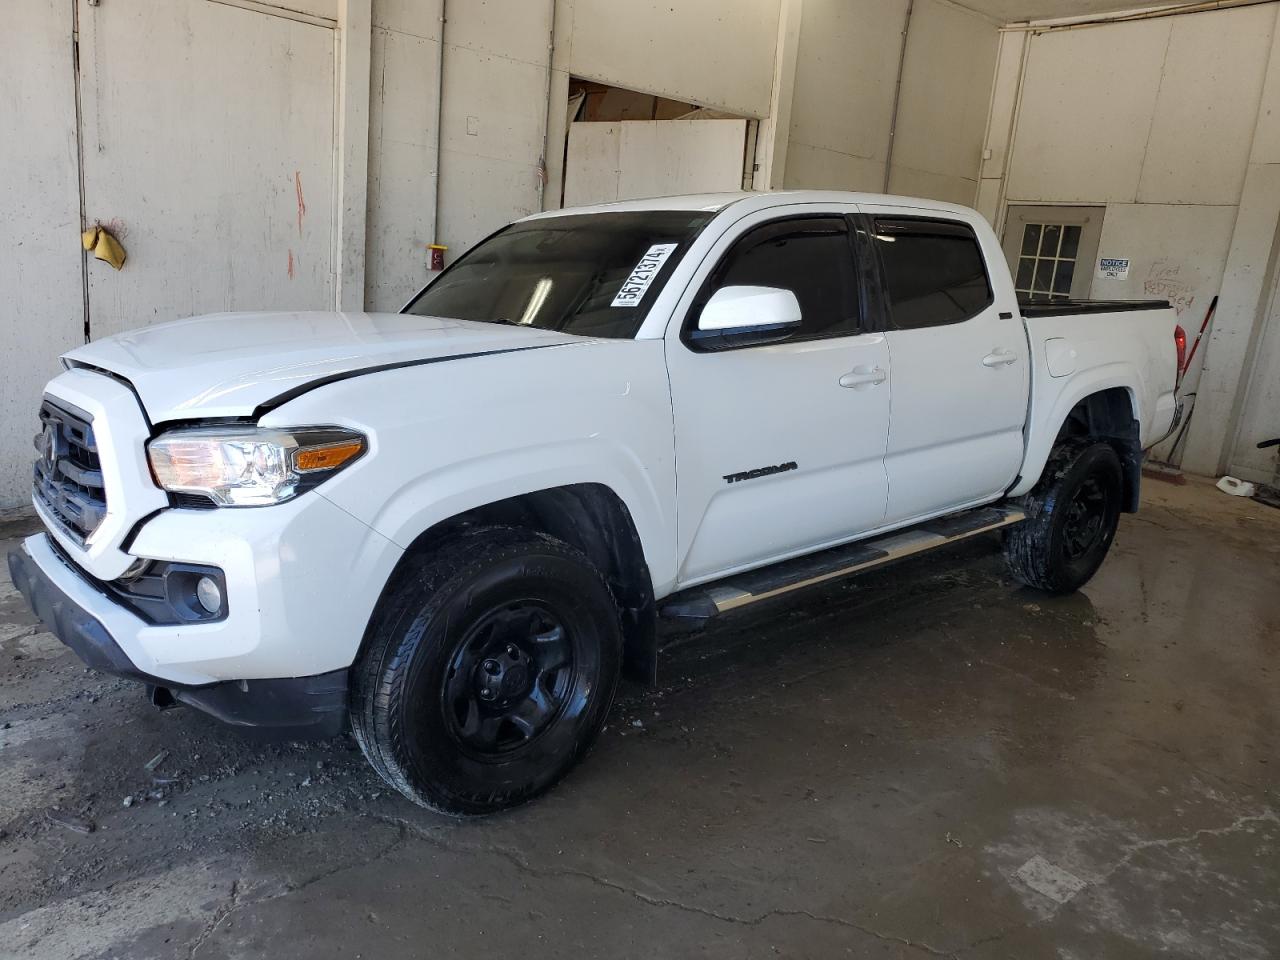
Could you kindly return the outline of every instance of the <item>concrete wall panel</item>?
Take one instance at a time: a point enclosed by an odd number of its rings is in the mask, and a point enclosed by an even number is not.
[[[803,4],[793,93],[788,151],[800,145],[864,161],[885,161],[893,105],[893,90],[901,48],[901,36],[906,10],[906,0],[808,0]],[[786,186],[824,186],[833,184],[811,182],[790,168],[789,154]],[[855,166],[837,157],[830,157],[825,169]]]
[[[436,167],[435,133],[440,43],[415,34],[376,26],[373,32],[369,161],[369,197],[366,260],[366,307],[378,310],[397,310],[429,277],[426,244],[434,242]]]
[[[659,196],[667,194],[733,191],[741,188],[744,149],[747,120],[703,119],[623,123],[621,132],[619,195],[623,199]]]
[[[1261,6],[1174,18],[1154,113],[1146,143],[1137,199],[1142,202],[1161,203],[1237,204],[1247,165],[1276,14],[1273,7]]]
[[[225,310],[332,308],[335,302],[336,151],[336,58],[334,29],[246,8],[191,0],[136,0],[132,3],[81,7],[80,31],[85,207],[89,220],[115,226],[129,256],[121,272],[93,259],[88,268],[90,332],[94,339],[152,323]]]
[[[1280,289],[1274,286],[1266,309],[1265,324],[1259,339],[1255,363],[1245,400],[1239,429],[1228,465],[1230,472],[1239,477],[1280,486],[1280,450],[1274,447],[1258,449],[1257,443],[1280,436],[1280,296]]]
[[[420,37],[426,39],[439,40],[441,27],[439,0],[372,0],[372,21],[375,28],[387,29]]]
[[[1180,204],[1111,204],[1106,209],[1098,256],[1128,258],[1132,261],[1127,281],[1094,279],[1091,295],[1104,299],[1168,299],[1179,313],[1180,323],[1194,335],[1213,296],[1218,293],[1236,219],[1235,207]]]
[[[545,68],[551,41],[551,11],[555,0],[455,0],[447,5],[446,42],[452,46],[466,47],[479,53],[487,53],[511,60],[519,60]]]
[[[915,169],[903,166],[895,162],[892,166],[889,192],[896,195],[911,196],[972,206],[976,204],[977,182],[973,176],[962,176]]]
[[[622,140],[620,123],[596,122],[577,122],[570,125],[565,166],[565,206],[574,206],[619,200],[620,153]]]
[[[972,205],[975,200],[998,45],[998,31],[993,23],[936,0],[916,0],[904,60],[898,123],[894,139],[890,192],[918,195]]]
[[[511,220],[537,212],[536,191],[531,188],[531,166],[526,163],[444,150],[441,159],[448,185],[442,197],[440,216],[445,236],[450,244],[448,256],[450,262],[471,246]]]
[[[884,161],[855,156],[791,141],[788,146],[785,176],[785,187],[792,188],[835,189],[870,192],[879,192],[884,184]]]
[[[743,0],[711,2],[672,3],[668,0],[636,0],[624,4],[608,0],[560,0],[556,21],[567,18],[570,28],[569,71],[578,76],[760,119],[768,115],[780,0]]]
[[[0,507],[14,506],[29,499],[38,407],[44,383],[60,371],[57,356],[83,342],[84,323],[74,109],[71,7],[60,0],[27,0],[7,7],[6,31],[21,42],[9,41],[0,60],[0,128],[7,143],[0,149],[0,181],[6,198],[0,224],[0,290],[5,306],[0,322]]]
[[[1172,22],[1167,18],[1032,36],[1006,190],[1008,200],[1027,201],[1132,202],[1137,196],[1147,138],[1152,122]]]
[[[902,34],[908,8],[904,0],[806,0],[801,18],[784,181],[786,186],[883,191],[899,63],[902,57],[902,82],[889,191],[973,204],[975,198],[998,40],[995,23],[937,0],[917,0],[914,6],[904,56]]]
[[[488,0],[449,4],[445,32],[445,89],[442,113],[441,188],[439,239],[448,245],[450,262],[479,240],[512,219],[538,211],[540,207],[539,159],[542,155],[547,113],[548,66],[552,3],[523,0]]]

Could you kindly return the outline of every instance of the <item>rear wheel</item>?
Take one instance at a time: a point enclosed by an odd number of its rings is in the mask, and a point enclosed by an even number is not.
[[[587,750],[603,723],[617,685],[622,643],[617,607],[601,575],[580,551],[548,536],[506,528],[487,528],[471,532],[438,549],[427,562],[403,575],[385,597],[367,646],[354,672],[352,722],[357,739],[375,769],[410,800],[449,814],[483,814],[526,801],[552,787]]]
[[[1005,556],[1013,576],[1026,585],[1053,593],[1067,593],[1077,590],[1094,575],[1106,556],[1117,530],[1123,486],[1120,462],[1112,446],[1102,442],[1070,441],[1055,447],[1039,483],[1023,500],[1028,519],[1010,528],[1005,539]]]

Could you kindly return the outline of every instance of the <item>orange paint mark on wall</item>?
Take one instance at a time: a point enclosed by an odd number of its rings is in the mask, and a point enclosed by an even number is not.
[[[293,279],[295,275],[295,264],[294,255],[291,247],[288,252],[287,270],[287,274],[290,279]]]
[[[306,206],[304,198],[300,175],[300,170],[295,170],[295,184],[297,207],[297,223],[300,236],[302,232],[303,221],[306,211]]]

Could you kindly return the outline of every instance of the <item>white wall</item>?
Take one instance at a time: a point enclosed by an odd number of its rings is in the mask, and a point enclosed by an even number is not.
[[[1212,337],[1201,349],[1205,362],[1203,377],[1193,368],[1188,386],[1200,392],[1182,466],[1195,472],[1215,473],[1224,465],[1234,427],[1247,348],[1255,340],[1260,290],[1239,281],[1266,268],[1276,224],[1274,213],[1242,233],[1251,208],[1275,189],[1276,178],[1257,172],[1255,132],[1275,98],[1263,99],[1264,81],[1280,67],[1274,52],[1277,6],[1273,4],[1077,29],[1004,36],[987,140],[992,157],[984,164],[980,210],[999,223],[1007,203],[1082,203],[1106,206],[1099,257],[1130,257],[1132,268],[1127,281],[1095,280],[1093,297],[1171,299],[1193,337],[1214,294],[1222,294]],[[1243,274],[1228,269],[1233,256],[1241,262]],[[1258,189],[1245,194],[1251,169]]]
[[[1223,456],[1228,470],[1240,476],[1278,485],[1276,449],[1257,450],[1256,443],[1280,435],[1280,221],[1280,111],[1274,108],[1280,101],[1280,20],[1272,38],[1270,61],[1242,190],[1239,214],[1225,270],[1225,286],[1233,290],[1225,304],[1227,323],[1218,328],[1225,333],[1213,341],[1214,364],[1201,386],[1201,403],[1212,417],[1221,417],[1234,428]],[[1203,442],[1206,457],[1216,452],[1210,436]],[[1237,364],[1244,375],[1235,390],[1234,370]]]
[[[995,66],[998,31],[996,23],[940,0],[915,0],[904,52],[902,35],[908,8],[907,0],[804,0],[786,157],[785,186],[880,191],[885,189],[885,166],[889,157],[896,79],[901,58],[902,82],[892,153],[890,192],[972,204],[976,195],[983,138]]]
[[[6,41],[0,61],[0,185],[0,253],[0,297],[5,305],[0,322],[0,507],[23,500],[31,484],[32,438],[37,431],[36,415],[44,382],[59,371],[57,355],[83,342],[84,319],[71,41],[71,10],[68,4],[42,0],[26,0],[7,9],[6,34],[23,42]]]
[[[444,36],[444,86],[439,167],[440,224],[434,224],[434,109],[438,96],[439,0],[418,4],[405,0],[374,0],[375,35],[370,170],[370,212],[367,299],[371,307],[393,309],[428,278],[424,245],[433,240],[448,244],[450,261],[501,224],[556,203],[556,196],[544,197],[544,178],[557,196],[563,152],[564,96],[569,74],[759,118],[769,111],[779,0],[722,0],[676,5],[658,2],[620,4],[606,0],[455,0],[448,4]],[[548,74],[553,14],[556,28],[554,73]]]
[[[914,7],[905,53],[898,123],[894,139],[889,192],[972,205],[975,201],[999,35],[996,23],[936,0],[917,0]]]
[[[434,221],[436,177],[434,112],[438,95],[440,0],[374,0],[374,36],[369,175],[370,183],[366,299],[371,308],[395,309],[428,278],[425,245],[433,240],[449,245],[449,260],[513,217],[558,205],[564,152],[565,100],[570,75],[757,118],[767,118],[773,102],[781,0],[706,0],[685,4],[598,0],[451,0],[446,7],[439,226]],[[789,77],[785,186],[882,190],[906,0],[802,0],[794,84]],[[892,189],[972,203],[998,34],[994,23],[938,0],[917,0],[906,53]],[[553,8],[555,33],[551,76],[546,74]],[[546,194],[540,178],[546,136]]]
[[[442,117],[440,236],[450,247],[451,258],[508,221],[541,210],[540,161],[546,127],[548,68],[553,0],[455,0],[449,4],[445,34],[445,92]]]
[[[371,310],[396,310],[428,279],[426,245],[435,241],[435,206],[437,178],[436,113],[439,100],[440,0],[374,0],[371,59],[365,304]]]
[[[450,261],[502,224],[541,209],[540,160],[545,129],[552,0],[454,0],[446,6],[447,22],[443,24],[444,98],[440,97],[441,0],[375,0],[371,84],[368,241],[365,301],[369,309],[396,310],[429,279],[427,243],[446,243]],[[439,158],[436,153],[436,110],[440,111]]]
[[[564,25],[568,68],[573,75],[651,94],[717,108],[748,117],[763,118],[769,111],[780,0],[697,0],[691,3],[668,0],[559,0],[556,22]]]
[[[879,191],[883,188],[897,70],[902,48],[902,34],[907,8],[907,0],[805,0],[802,9],[786,159],[785,186],[793,188],[822,188]]]

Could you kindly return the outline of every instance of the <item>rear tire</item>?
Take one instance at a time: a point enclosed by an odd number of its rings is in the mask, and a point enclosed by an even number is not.
[[[382,600],[366,646],[353,671],[352,728],[368,760],[386,781],[417,804],[451,815],[485,814],[524,802],[551,788],[585,753],[603,725],[618,682],[623,642],[617,607],[603,577],[580,550],[542,534],[494,526],[468,532],[438,548],[423,564],[403,571]]]
[[[1024,585],[1056,594],[1072,593],[1091,579],[1104,560],[1117,530],[1123,486],[1121,467],[1116,451],[1107,443],[1075,439],[1055,446],[1037,486],[1022,499],[1028,519],[1010,528],[1005,536],[1005,555],[1011,574]]]

